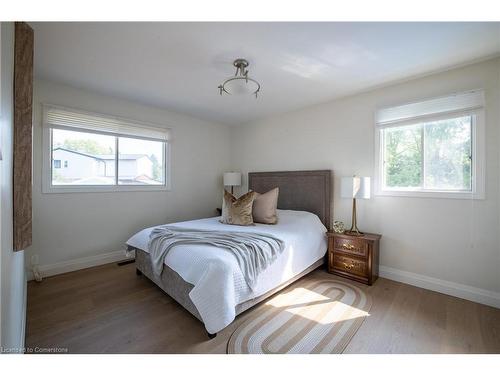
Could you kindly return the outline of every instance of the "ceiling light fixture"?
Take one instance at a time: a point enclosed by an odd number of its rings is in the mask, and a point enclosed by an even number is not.
[[[234,61],[233,64],[236,68],[235,76],[226,80],[220,85],[218,87],[221,96],[225,93],[231,95],[243,95],[248,94],[255,95],[256,99],[260,90],[260,84],[255,80],[249,77],[248,76],[248,70],[249,62],[245,59],[239,58]]]

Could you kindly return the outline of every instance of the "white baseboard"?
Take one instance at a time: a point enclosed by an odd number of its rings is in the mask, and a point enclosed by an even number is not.
[[[129,259],[123,249],[115,252],[106,253],[87,257],[46,265],[41,265],[38,267],[39,271],[43,277],[47,277],[92,267],[124,260]],[[34,279],[32,272],[29,270],[28,275],[29,281]]]
[[[464,299],[498,308],[500,308],[500,293],[492,291],[452,282],[423,275],[400,270],[384,266],[380,266],[379,272],[379,276],[385,278],[423,288]]]

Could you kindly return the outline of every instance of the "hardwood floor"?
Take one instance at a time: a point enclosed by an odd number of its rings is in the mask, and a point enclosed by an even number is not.
[[[70,353],[225,353],[228,338],[249,312],[242,314],[213,340],[208,340],[203,325],[146,278],[136,276],[133,264],[122,266],[111,264],[47,278],[41,283],[32,282],[28,284],[27,332],[26,343],[27,348],[43,348],[52,347],[67,348]],[[500,353],[500,310],[449,296],[381,278],[371,287],[356,283],[360,287],[368,291],[373,297],[373,305],[369,315],[343,353]],[[314,277],[325,270],[318,270],[305,277]]]

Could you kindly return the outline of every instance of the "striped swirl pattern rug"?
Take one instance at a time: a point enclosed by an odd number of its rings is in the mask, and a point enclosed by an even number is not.
[[[228,344],[228,353],[242,354],[279,353],[295,353],[299,354],[312,353],[342,353],[349,342],[363,322],[371,307],[371,297],[358,287],[352,284],[334,279],[327,274],[307,281],[300,281],[266,302],[251,313],[247,319],[240,325],[232,335]]]

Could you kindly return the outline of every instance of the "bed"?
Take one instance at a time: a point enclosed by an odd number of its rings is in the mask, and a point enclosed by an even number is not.
[[[148,250],[149,235],[154,228],[147,228],[132,236],[127,242],[128,249],[135,251],[137,274],[146,276],[204,324],[209,337],[213,337],[233,321],[236,316],[257,304],[323,264],[327,248],[325,232],[330,227],[331,207],[331,172],[327,170],[318,171],[264,172],[248,173],[249,189],[263,193],[275,187],[280,187],[278,206],[279,223],[275,225],[258,224],[246,227],[222,224],[217,217],[168,224],[176,227],[207,230],[239,231],[268,233],[280,238],[285,242],[285,248],[281,254],[258,278],[257,284],[251,290],[247,285],[232,253],[222,249],[206,245],[182,245],[172,248],[166,257],[161,275],[157,276],[153,271]]]

